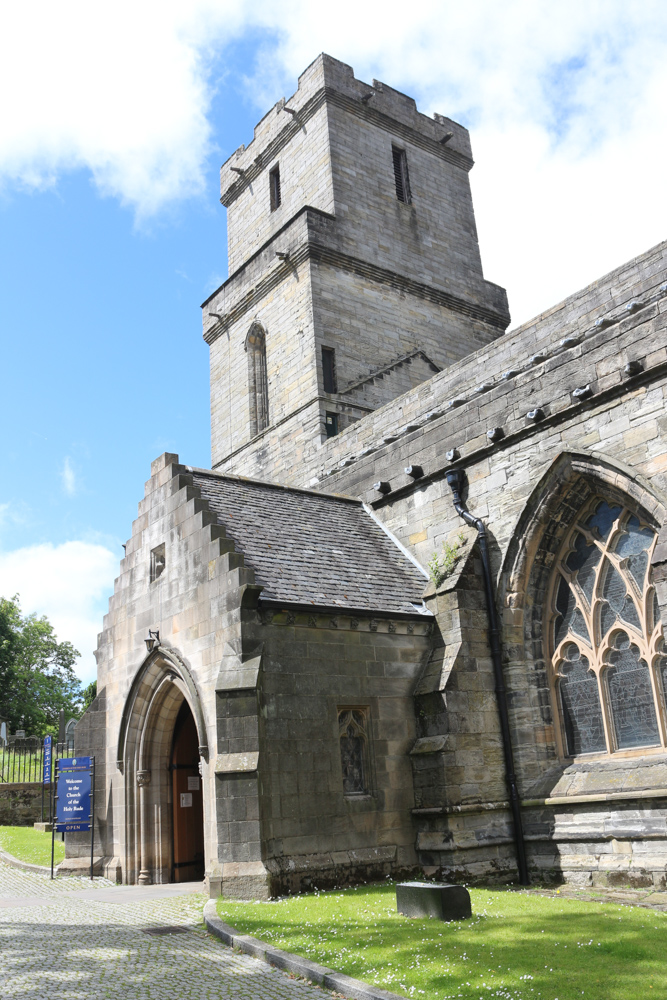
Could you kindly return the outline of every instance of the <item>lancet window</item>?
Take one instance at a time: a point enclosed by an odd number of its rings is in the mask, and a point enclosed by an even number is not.
[[[248,333],[245,346],[248,358],[249,404],[250,430],[251,437],[261,432],[269,425],[269,406],[265,331],[259,323],[253,323]]]
[[[568,756],[612,753],[642,748],[667,746],[666,717],[667,654],[657,598],[650,577],[650,563],[657,536],[654,530],[627,507],[598,498],[587,504],[568,534],[556,564],[552,581],[550,625],[554,690],[561,720],[564,753]]]
[[[343,791],[346,796],[368,794],[368,753],[366,725],[367,721],[365,709],[340,709],[338,715],[340,752],[343,783]]]

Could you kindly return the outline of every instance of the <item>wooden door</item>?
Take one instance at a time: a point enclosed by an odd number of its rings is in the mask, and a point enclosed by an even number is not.
[[[197,881],[204,878],[203,802],[199,769],[198,738],[195,723],[189,708],[184,701],[176,721],[170,769],[172,774],[173,846],[172,881],[177,882]]]

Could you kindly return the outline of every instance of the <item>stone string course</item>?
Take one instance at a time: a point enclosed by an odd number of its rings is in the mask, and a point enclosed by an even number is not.
[[[321,447],[319,464],[300,463],[296,474],[317,487],[363,497],[424,566],[445,540],[455,543],[462,529],[443,475],[452,464],[465,466],[468,508],[487,522],[503,626],[503,651],[530,866],[537,878],[563,877],[577,884],[663,886],[667,839],[664,835],[664,783],[659,758],[649,756],[641,776],[634,761],[619,758],[612,773],[601,760],[584,774],[578,762],[560,762],[556,750],[555,717],[542,651],[523,610],[542,598],[525,593],[525,584],[514,580],[514,555],[532,543],[522,537],[543,497],[582,476],[640,506],[659,528],[664,522],[667,491],[667,244],[662,244],[590,286],[518,331],[509,334],[367,417]],[[422,729],[413,753],[418,855],[428,871],[450,878],[509,878],[514,870],[511,820],[507,808],[481,809],[480,803],[502,803],[506,796],[478,563],[466,540],[456,572],[426,604],[436,614],[438,628],[429,665],[416,691]],[[653,570],[664,621],[667,611],[662,565]],[[554,501],[551,516],[567,524],[568,509]],[[419,466],[424,475],[413,479],[403,469]],[[492,442],[486,432],[498,426],[504,433]],[[421,740],[434,741],[422,754],[415,751]],[[661,541],[655,556],[665,560],[667,546]],[[390,492],[377,493],[373,483],[386,483]],[[534,409],[544,412],[541,420],[527,417]],[[440,691],[441,708],[431,699]]]
[[[467,132],[446,119],[427,119],[404,94],[356,80],[350,67],[322,55],[301,76],[297,93],[264,116],[248,149],[239,149],[221,170],[222,194],[229,203],[230,279],[204,303],[204,327],[211,355],[212,473],[188,468],[168,453],[153,464],[98,644],[98,698],[77,729],[77,749],[100,753],[97,840],[106,869],[128,881],[171,878],[170,734],[185,691],[192,702],[200,748],[208,890],[248,899],[424,871],[448,880],[512,880],[516,865],[477,535],[455,512],[445,474],[454,463],[465,469],[465,503],[486,525],[501,623],[503,668],[530,869],[534,879],[667,888],[666,782],[667,730],[661,717],[661,745],[586,761],[566,759],[549,647],[552,570],[575,516],[598,496],[629,506],[659,534],[651,572],[662,620],[667,620],[667,243],[660,244],[520,327],[501,336],[508,315],[505,293],[483,276],[468,178],[471,159]],[[254,437],[246,336],[255,322],[265,329],[270,424]],[[338,720],[353,707],[363,715],[363,793],[346,794]],[[386,528],[385,541],[362,546],[363,518],[333,531],[329,511],[353,502]],[[260,487],[273,497],[292,489],[303,512],[321,510],[317,523],[246,502]],[[391,144],[406,150],[413,203],[396,199]],[[382,602],[406,552],[416,577],[401,601]],[[321,347],[335,349],[339,392],[324,392]],[[422,569],[448,545],[450,572],[435,586]],[[271,212],[268,173],[279,165],[284,202]],[[165,570],[150,580],[151,551],[164,545]],[[161,645],[147,657],[144,641],[148,630],[160,629]],[[238,492],[228,505],[214,499],[223,480]],[[325,419],[335,412],[340,433],[327,439]],[[354,569],[355,590],[341,586],[347,565]],[[85,845],[73,838],[67,852],[85,854]]]
[[[468,134],[461,126],[419,114],[412,99],[376,82],[372,102],[361,102],[370,86],[355,79],[350,67],[322,55],[300,76],[298,92],[286,105],[281,101],[258,125],[251,145],[238,151],[221,170],[221,191],[228,210],[230,278],[203,304],[204,335],[211,348],[212,462],[215,469],[235,472],[238,449],[250,443],[248,368],[245,339],[253,321],[265,328],[270,427],[252,440],[260,465],[277,443],[307,428],[308,441],[323,441],[327,411],[335,411],[342,429],[429,377],[430,372],[416,362],[403,368],[401,378],[378,375],[371,391],[325,396],[320,347],[334,348],[340,388],[366,379],[372,370],[389,366],[398,358],[423,351],[439,369],[499,336],[510,321],[505,291],[483,277],[468,176],[471,164]],[[397,201],[392,159],[392,141],[406,146],[410,168],[411,204]],[[269,207],[269,170],[280,167],[282,203],[275,211]],[[454,134],[446,146],[438,142],[448,130]]]
[[[509,369],[493,381],[484,381],[469,391],[447,401],[440,408],[428,411],[422,416],[416,417],[409,423],[387,432],[381,440],[373,443],[357,454],[350,454],[339,460],[336,466],[323,470],[320,476],[313,477],[309,484],[314,487],[327,477],[338,474],[341,469],[408,434],[414,433],[431,421],[437,420],[449,411],[476,401],[481,396],[507,384],[511,387],[514,380],[549,361],[559,358],[566,363],[569,359],[564,354],[579,346],[587,335],[591,338],[627,319],[630,314],[640,312],[667,296],[667,284],[662,283],[658,292],[644,302],[633,301],[625,306],[626,312],[605,322],[598,322],[595,327],[580,337],[572,336],[563,337],[553,351],[544,350],[531,357],[527,365]],[[526,421],[537,423],[552,415],[561,414],[568,406],[567,395],[560,400],[547,400],[543,406],[534,407],[519,416],[516,411],[522,409],[521,402],[501,414],[508,422],[506,426],[490,426],[486,431],[486,442],[481,436],[481,449],[506,437],[513,432],[526,430]],[[574,407],[596,397],[603,391],[618,388],[618,381],[611,372],[606,379],[592,384],[588,382],[569,390],[569,403]],[[637,353],[641,352],[641,339],[633,341],[632,334],[647,318],[645,314],[637,317],[634,324],[625,323],[626,341],[634,344]],[[642,375],[645,370],[642,362],[635,359],[621,366],[622,374],[628,379]],[[473,457],[473,448],[469,445],[454,455],[446,464],[454,464],[461,458]],[[649,358],[654,363],[645,374],[650,375],[657,369],[661,373],[664,362],[660,353]],[[499,411],[498,407],[489,406],[483,409],[490,415]],[[540,368],[535,374],[535,379],[541,379],[545,371]]]

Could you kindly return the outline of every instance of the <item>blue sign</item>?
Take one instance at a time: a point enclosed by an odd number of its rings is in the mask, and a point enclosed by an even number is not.
[[[63,758],[57,764],[55,831],[62,832],[90,831],[91,827],[91,793],[92,763],[90,757]]]
[[[43,762],[43,784],[51,784],[52,753],[52,737],[48,734],[44,739]]]

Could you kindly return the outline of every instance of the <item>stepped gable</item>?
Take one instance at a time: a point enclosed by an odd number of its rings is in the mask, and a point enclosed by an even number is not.
[[[193,483],[239,551],[243,552],[246,565],[254,568],[257,583],[263,586],[262,600],[374,612],[426,614],[422,601],[427,575],[418,568],[356,499],[289,488],[238,477],[218,475],[201,470],[193,470]]]

